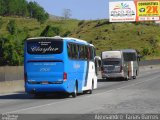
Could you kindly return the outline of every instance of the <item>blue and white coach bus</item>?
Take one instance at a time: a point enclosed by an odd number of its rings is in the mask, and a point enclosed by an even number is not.
[[[85,91],[92,93],[92,90],[97,88],[97,80],[95,62],[95,49],[93,45],[83,40],[81,40],[74,38],[63,38],[56,36],[58,37],[44,37],[30,38],[25,41],[24,65],[25,87],[25,91],[30,94],[38,95],[47,93],[58,92],[63,92],[71,94],[74,97],[76,97],[77,93],[81,93]]]

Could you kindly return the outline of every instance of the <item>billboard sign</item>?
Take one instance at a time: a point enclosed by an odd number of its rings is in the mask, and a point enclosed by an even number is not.
[[[151,21],[160,20],[159,17],[160,19],[160,0],[135,0],[136,10],[137,12],[136,21]]]
[[[109,21],[112,22],[122,22],[135,21],[136,19],[136,9],[134,1],[109,1]]]

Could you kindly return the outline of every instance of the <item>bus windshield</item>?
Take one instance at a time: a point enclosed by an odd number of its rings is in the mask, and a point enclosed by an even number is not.
[[[35,40],[31,40],[27,41],[27,52],[30,54],[58,54],[62,53],[63,49],[63,41],[61,40],[45,39],[46,40],[41,39],[37,39]]]
[[[124,61],[136,61],[137,59],[136,53],[123,53]]]
[[[116,60],[103,60],[103,65],[119,65],[120,64],[120,60],[118,59],[114,59]]]

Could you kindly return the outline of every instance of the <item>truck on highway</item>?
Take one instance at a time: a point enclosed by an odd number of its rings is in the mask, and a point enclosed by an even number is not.
[[[136,78],[138,75],[139,71],[138,56],[136,50],[132,49],[125,49],[121,50],[109,51],[104,51],[101,53],[102,63],[102,78],[106,79],[113,78],[122,78],[126,80],[131,79],[136,79]]]

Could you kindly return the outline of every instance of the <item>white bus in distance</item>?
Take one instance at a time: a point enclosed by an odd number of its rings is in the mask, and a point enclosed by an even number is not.
[[[137,78],[139,72],[138,57],[136,50],[132,49],[123,49],[125,50],[108,51],[106,51],[102,52],[101,56],[102,60],[102,77],[103,79],[107,78],[105,79],[112,78],[122,78],[126,80],[131,79],[136,79],[136,76]]]

